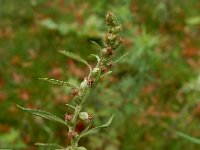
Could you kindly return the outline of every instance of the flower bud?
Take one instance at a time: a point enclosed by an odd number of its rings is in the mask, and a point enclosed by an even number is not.
[[[107,54],[107,48],[105,48],[102,50],[102,54],[105,55]]]
[[[115,25],[114,18],[114,14],[113,13],[109,11],[106,16],[106,22],[108,26],[114,26]]]
[[[119,26],[113,27],[111,28],[111,32],[115,34],[121,32],[122,30],[122,26],[120,24]]]
[[[89,116],[90,115],[86,112],[80,112],[79,114],[79,118],[82,120],[87,120]]]
[[[67,135],[68,137],[68,138],[72,139],[73,138],[79,135],[78,134],[78,133],[74,131],[70,131],[70,133],[69,131]]]
[[[86,112],[81,112],[80,111],[79,116],[80,119],[85,121],[86,119],[87,123],[91,122],[91,121],[93,117],[89,114]]]
[[[111,54],[112,56],[114,52],[113,51],[111,47],[108,47],[107,50],[107,55],[111,56]]]
[[[65,114],[65,121],[71,121],[73,116],[71,115]]]
[[[92,75],[96,75],[99,71],[99,68],[94,68],[92,71]]]
[[[78,89],[73,89],[72,91],[72,95],[75,96],[79,93]]]
[[[87,85],[90,86],[92,86],[94,82],[94,80],[92,79],[88,79],[87,81]]]
[[[80,88],[82,89],[86,89],[87,87],[87,82],[86,77],[82,83],[81,82]]]
[[[107,68],[104,66],[101,67],[101,72],[104,72],[102,73],[106,72]]]
[[[109,33],[105,35],[107,36],[106,37],[105,36],[106,40],[111,41],[115,41],[117,36],[115,35],[117,34],[113,34]]]
[[[114,65],[114,64],[112,60],[107,64],[111,69],[113,67]]]
[[[103,54],[104,55],[109,56],[113,55],[114,52],[113,51],[111,47],[106,47],[108,48],[104,48],[102,52]]]

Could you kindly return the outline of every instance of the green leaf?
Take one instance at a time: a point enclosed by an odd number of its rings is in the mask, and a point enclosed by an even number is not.
[[[102,50],[101,46],[96,42],[95,41],[91,41],[91,43],[97,46],[99,51],[99,54],[101,54]]]
[[[101,78],[112,73],[112,71],[109,71],[105,73],[100,76],[100,78]]]
[[[90,68],[91,68],[87,61],[83,59],[79,56],[78,55],[71,52],[62,50],[63,51],[57,51],[60,52],[62,54],[67,56],[77,61],[81,62],[86,65]]]
[[[99,56],[94,54],[92,54],[89,56],[96,58],[98,63],[100,60]]]
[[[70,86],[68,87],[78,88],[78,87],[72,84],[67,82],[54,79],[44,78],[40,78],[38,79],[43,80],[56,85],[63,86]]]
[[[65,125],[68,126],[67,122],[66,122],[60,118],[48,112],[40,110],[34,109],[25,108],[18,105],[16,106],[25,111],[27,111],[32,114],[36,116],[38,116],[46,119],[60,123]]]
[[[200,139],[198,138],[193,137],[184,133],[176,131],[176,133],[177,135],[190,141],[197,144],[200,144]]]
[[[78,139],[79,140],[83,137],[93,134],[99,133],[98,132],[102,129],[108,127],[111,123],[113,119],[114,115],[115,114],[113,114],[106,123],[100,126],[98,126],[96,127],[81,133]]]
[[[116,63],[118,62],[125,57],[128,53],[127,51],[125,54],[124,54],[116,60],[113,62]]]
[[[57,144],[53,143],[37,143],[34,145],[41,146],[42,146],[55,149],[60,148],[58,149],[63,149],[65,148]]]
[[[69,104],[64,104],[66,105],[73,109],[77,109],[75,107]]]

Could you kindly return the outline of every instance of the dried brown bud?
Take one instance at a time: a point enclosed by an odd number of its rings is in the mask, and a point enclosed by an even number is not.
[[[109,48],[106,48],[107,52],[107,55],[111,56],[111,54],[112,56],[114,52],[113,51],[111,47],[107,47]]]
[[[79,93],[79,90],[77,89],[73,89],[72,91],[72,95],[75,96]]]
[[[105,48],[103,50],[103,54],[109,56],[113,55],[114,53],[113,49],[110,47]]]
[[[111,60],[108,64],[108,65],[111,69],[114,65],[113,61]]]
[[[88,79],[87,81],[87,85],[92,86],[94,82],[94,80],[92,79]]]
[[[102,73],[106,72],[107,68],[104,66],[101,67],[101,72],[104,72]]]
[[[89,114],[87,120],[88,123],[91,122],[91,121],[93,117],[93,116]]]
[[[65,114],[65,120],[67,121],[71,121],[73,116],[71,115]]]
[[[68,132],[67,136],[69,136],[67,137],[71,139],[77,136],[78,134],[78,133],[74,131],[70,131],[71,132]]]

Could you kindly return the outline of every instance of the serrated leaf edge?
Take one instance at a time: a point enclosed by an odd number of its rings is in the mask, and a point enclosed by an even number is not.
[[[42,146],[46,147],[44,146],[49,147],[60,148],[64,149],[64,147],[59,145],[55,143],[35,143],[36,146]]]
[[[37,78],[40,80],[46,81],[53,84],[63,86],[67,86],[75,88],[79,88],[78,87],[70,83],[63,81],[51,78]]]
[[[63,50],[59,50],[58,52],[64,55],[77,61],[81,62],[86,65],[90,68],[91,68],[88,62],[82,58],[80,56],[69,51]]]
[[[58,122],[67,126],[68,126],[67,122],[66,122],[60,118],[56,116],[55,115],[45,111],[36,109],[32,109],[23,107],[19,105],[17,105],[17,107],[25,111],[27,111],[33,115],[41,117],[46,119],[52,121]],[[44,113],[45,115],[49,115],[53,117],[55,118],[52,120],[43,116],[37,113]],[[33,112],[34,111],[36,112]]]

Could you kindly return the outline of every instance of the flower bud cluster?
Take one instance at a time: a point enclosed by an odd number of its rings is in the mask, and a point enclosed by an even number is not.
[[[115,22],[114,18],[114,14],[110,12],[108,12],[106,16],[106,22],[109,28],[108,32],[105,36],[105,44],[109,52],[112,50],[114,50],[119,46],[122,41],[122,39],[119,35],[119,32],[123,31],[122,30],[122,26],[120,25],[116,25]]]
[[[102,55],[103,53],[104,58],[101,63],[101,72],[105,72],[107,70],[107,66],[109,68],[113,67],[114,64],[112,60],[112,57],[116,48],[122,43],[122,39],[119,34],[122,30],[122,26],[115,23],[115,18],[113,13],[112,12],[108,12],[105,19],[108,26],[108,31],[105,36],[104,41],[105,48],[102,51]]]

